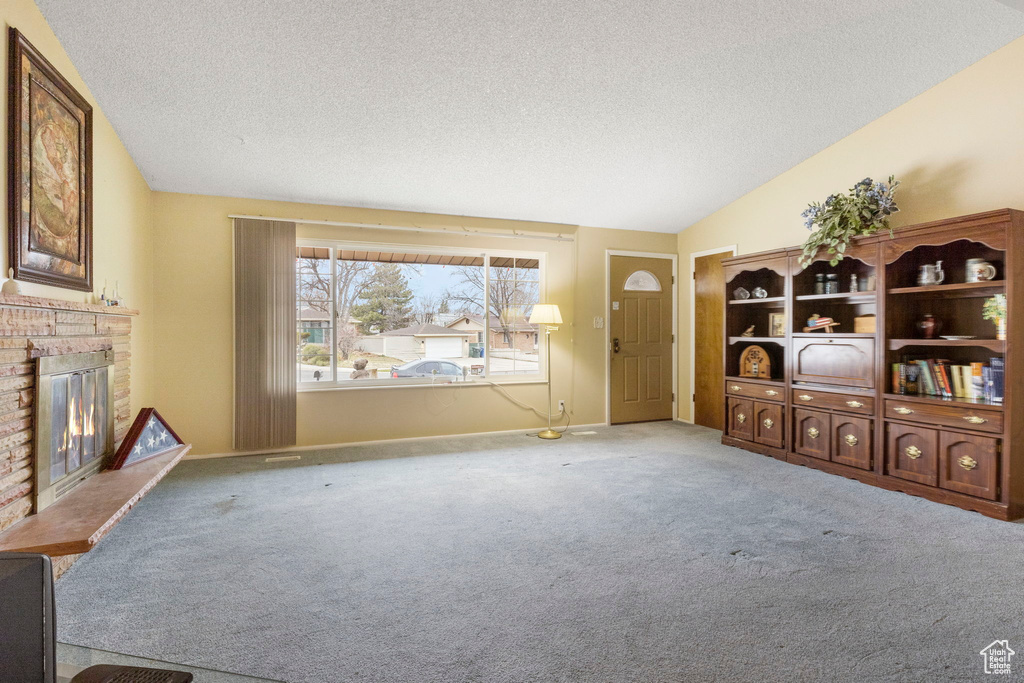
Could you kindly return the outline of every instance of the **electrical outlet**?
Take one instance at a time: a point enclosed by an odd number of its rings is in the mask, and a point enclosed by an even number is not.
[[[560,414],[564,414],[565,412],[565,400],[559,400],[558,402],[558,406]]]

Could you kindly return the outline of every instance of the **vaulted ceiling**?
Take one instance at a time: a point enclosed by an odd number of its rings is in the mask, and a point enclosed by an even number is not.
[[[478,0],[174,0],[36,0],[40,8],[152,188],[159,190],[677,232],[1011,41],[1024,34],[1024,13],[996,0],[641,0],[517,0],[491,3]]]

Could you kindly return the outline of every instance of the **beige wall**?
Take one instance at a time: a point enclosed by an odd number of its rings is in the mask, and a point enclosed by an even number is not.
[[[458,225],[477,230],[575,234],[575,242],[433,234],[299,224],[299,236],[309,238],[383,242],[391,244],[452,246],[542,252],[547,253],[547,300],[559,304],[565,324],[552,338],[554,399],[566,398],[575,424],[604,422],[604,330],[593,329],[593,316],[604,315],[605,248],[674,253],[676,235],[581,228],[558,225],[166,193],[155,193],[155,249],[160,256],[155,273],[156,306],[160,313],[157,328],[157,402],[162,413],[195,445],[196,454],[229,452],[232,447],[232,330],[231,213],[346,222],[445,228]],[[298,445],[312,445],[539,427],[544,421],[509,401],[493,387],[485,386],[372,388],[302,392],[298,399]],[[507,390],[518,399],[543,409],[547,404],[544,384],[507,385]]]
[[[132,412],[153,403],[152,387],[154,310],[152,292],[153,253],[150,226],[152,215],[152,193],[111,126],[33,2],[29,0],[5,0],[0,5],[0,13],[5,25],[4,48],[0,53],[1,72],[6,80],[8,67],[6,27],[13,26],[22,33],[93,106],[94,248],[94,282],[97,296],[106,280],[112,289],[116,279],[128,306],[141,310],[141,315],[133,320],[132,345]],[[93,301],[92,294],[29,283],[20,283],[23,294],[83,302]],[[7,93],[4,87],[0,100],[0,115],[4,122],[2,129],[5,142],[7,133]],[[8,266],[8,245],[5,239],[0,241],[0,262],[5,273]],[[0,194],[0,215],[7,221],[7,192]],[[0,155],[0,178],[7,179],[7,154]]]
[[[1024,209],[1024,38],[1020,38],[678,234],[680,269],[690,269],[690,254],[736,243],[740,254],[800,244],[807,237],[800,215],[808,203],[847,189],[866,175],[881,181],[893,173],[903,183],[896,194],[901,211],[893,221],[896,226],[1006,207]],[[680,389],[685,396],[690,390],[690,276],[680,278]],[[680,418],[690,418],[689,402],[680,403]]]

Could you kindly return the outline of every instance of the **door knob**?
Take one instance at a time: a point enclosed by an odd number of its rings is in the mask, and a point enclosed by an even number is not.
[[[613,342],[613,352],[615,353],[619,353],[620,351],[620,346],[619,339],[614,337]]]

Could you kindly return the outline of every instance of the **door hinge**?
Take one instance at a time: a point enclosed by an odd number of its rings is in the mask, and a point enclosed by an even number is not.
[[[675,276],[671,276],[671,284],[675,284]]]
[[[675,399],[675,395],[674,391],[671,395],[671,399],[674,403]]]
[[[673,333],[671,336],[671,341],[673,344],[675,340],[675,336]]]
[[[696,400],[696,396],[695,392],[692,396],[692,401],[695,402]]]

